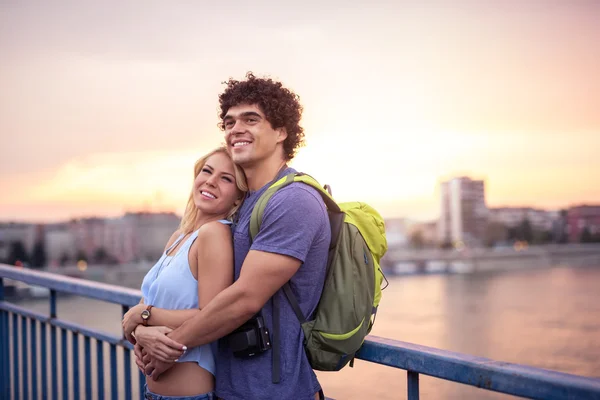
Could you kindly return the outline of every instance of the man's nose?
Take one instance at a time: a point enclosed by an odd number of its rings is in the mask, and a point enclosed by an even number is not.
[[[235,120],[234,123],[229,132],[230,135],[234,135],[239,134],[244,132],[244,125],[242,121],[240,120]]]

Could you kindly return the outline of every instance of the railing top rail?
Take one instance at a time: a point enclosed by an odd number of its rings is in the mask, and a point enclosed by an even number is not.
[[[580,376],[516,364],[491,360],[486,358],[473,356],[400,341],[373,336],[370,336],[356,356],[361,359],[384,365],[417,372],[423,374],[443,379],[466,384],[486,389],[530,398],[545,399],[585,398],[600,399],[600,379]]]
[[[99,300],[123,305],[132,306],[139,303],[141,296],[141,291],[118,286],[55,274],[47,272],[15,267],[4,264],[0,264],[0,277],[23,282],[32,285],[42,286],[60,292],[77,295]]]
[[[600,379],[585,377],[516,364],[502,362],[404,342],[373,336],[369,336],[356,358],[384,365],[411,371],[443,379],[466,384],[486,389],[525,397],[543,399],[584,398],[600,399]],[[63,276],[46,272],[36,271],[0,264],[0,277],[24,282],[28,284],[41,286],[58,291],[118,304],[133,306],[138,303],[141,295],[140,291],[112,285]]]

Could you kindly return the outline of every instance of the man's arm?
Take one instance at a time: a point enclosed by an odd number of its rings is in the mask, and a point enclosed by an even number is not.
[[[220,293],[203,309],[195,316],[170,333],[169,337],[175,341],[185,345],[189,348],[209,343],[227,335],[240,326],[258,312],[263,306],[296,272],[301,265],[301,261],[292,257],[279,254],[251,250],[245,260],[238,280]]]
[[[326,209],[319,194],[313,189],[301,184],[292,184],[274,194],[264,212],[260,231],[253,242],[251,249],[244,260],[238,280],[218,295],[196,316],[173,331],[167,336],[182,345],[193,346],[209,343],[230,333],[256,314],[277,291],[294,276],[300,267],[315,240],[327,240],[329,230]]]

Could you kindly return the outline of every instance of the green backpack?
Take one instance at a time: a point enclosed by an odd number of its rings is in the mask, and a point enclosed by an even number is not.
[[[313,315],[305,317],[302,312],[288,282],[282,288],[300,323],[305,337],[304,346],[312,369],[324,371],[337,371],[353,360],[356,353],[362,345],[365,338],[372,328],[382,292],[381,284],[385,278],[378,262],[387,250],[384,221],[377,211],[368,205],[360,202],[336,203],[325,188],[321,187],[317,181],[308,175],[300,173],[291,173],[272,184],[258,200],[252,212],[250,223],[250,233],[252,241],[259,232],[264,211],[268,201],[276,191],[294,182],[301,182],[309,185],[318,190],[327,206],[332,234],[324,288],[318,305]],[[278,296],[273,296],[273,382],[279,382],[279,311]]]

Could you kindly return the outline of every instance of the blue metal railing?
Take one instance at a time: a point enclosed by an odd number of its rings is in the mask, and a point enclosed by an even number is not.
[[[94,392],[99,400],[106,397],[131,399],[136,392],[142,399],[144,378],[132,361],[132,346],[126,340],[58,318],[56,306],[57,292],[71,294],[122,305],[122,313],[139,302],[141,294],[136,290],[42,272],[0,265],[0,399],[37,399],[40,393],[44,399],[73,398],[91,399]],[[501,362],[378,337],[370,336],[358,354],[358,359],[407,370],[408,400],[419,399],[419,375],[421,374],[507,394],[537,399],[600,399],[600,380],[520,365]],[[4,301],[4,278],[50,289],[49,315],[40,314]],[[132,371],[137,371],[137,391],[134,385]],[[108,371],[110,376],[105,375],[105,358],[109,357]],[[108,379],[110,394],[104,391]],[[84,357],[82,370],[80,356]]]

